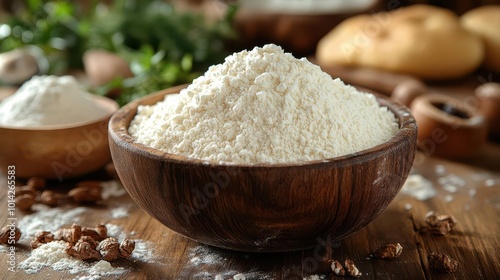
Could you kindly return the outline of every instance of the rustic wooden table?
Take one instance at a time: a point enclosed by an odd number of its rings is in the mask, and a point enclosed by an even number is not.
[[[139,208],[127,194],[109,198],[94,206],[86,206],[78,211],[72,211],[76,206],[65,206],[61,212],[74,214],[66,217],[68,227],[73,221],[85,226],[92,226],[98,223],[106,223],[122,234],[138,240],[140,254],[128,260],[113,261],[113,266],[125,268],[125,272],[119,276],[100,277],[104,279],[214,279],[219,274],[224,279],[231,279],[241,273],[247,279],[301,279],[315,275],[322,279],[330,279],[330,273],[322,261],[327,255],[342,261],[347,258],[353,259],[363,274],[361,279],[500,279],[500,144],[489,143],[476,158],[460,161],[452,161],[418,154],[411,174],[420,174],[430,181],[437,194],[426,200],[419,200],[407,194],[400,193],[383,213],[373,222],[355,234],[337,243],[325,245],[321,244],[309,250],[283,253],[243,253],[224,250],[203,245],[172,232]],[[87,273],[71,274],[67,271],[57,271],[47,267],[35,274],[28,274],[22,269],[12,272],[8,271],[8,257],[5,247],[0,256],[0,279],[94,279],[98,278],[85,277]],[[456,228],[447,236],[437,236],[421,230],[425,227],[425,216],[428,211],[454,215],[458,221]],[[444,274],[429,269],[427,255],[431,252],[443,252],[459,261],[458,270],[452,274]],[[370,258],[370,254],[382,244],[399,242],[404,248],[401,258],[393,260],[381,260]],[[6,190],[7,178],[0,174],[0,225],[7,224],[8,216]],[[23,238],[16,247],[16,264],[20,263],[30,255],[29,238]],[[34,217],[39,212],[25,213],[17,210],[15,214],[18,222]],[[86,178],[109,180],[99,172]],[[61,223],[61,216],[53,217],[54,222]],[[65,184],[55,190],[67,191]]]
[[[402,193],[398,195],[385,212],[364,229],[340,242],[331,244],[333,258],[341,260],[348,258],[354,259],[363,275],[360,279],[500,279],[500,146],[490,144],[477,159],[469,162],[454,162],[425,156],[421,153],[417,156],[412,173],[420,174],[432,182],[437,194],[428,200],[422,201]],[[84,211],[75,217],[75,221],[82,225],[90,226],[103,222],[121,227],[123,233],[141,241],[150,252],[147,260],[135,259],[116,261],[113,265],[126,268],[126,273],[115,278],[136,279],[214,279],[217,274],[228,280],[241,272],[248,279],[302,279],[311,275],[325,276],[329,274],[322,261],[327,253],[326,246],[319,244],[317,248],[303,251],[283,253],[240,253],[209,247],[190,240],[171,231],[145,213],[126,194],[119,197],[111,197],[96,206],[86,206]],[[0,254],[1,279],[71,279],[82,275],[46,268],[36,274],[27,274],[21,268],[14,273],[7,270],[8,255],[4,252]],[[420,232],[424,225],[425,214],[430,210],[455,216],[459,223],[449,235],[440,236]],[[446,253],[459,261],[459,268],[455,273],[448,275],[429,270],[426,255],[434,251]],[[370,254],[382,244],[400,242],[405,249],[400,258],[393,260],[379,260],[370,258]],[[0,196],[0,222],[7,223],[6,177],[1,176],[2,186]],[[28,239],[22,239],[16,248],[17,263],[26,259],[30,252]],[[20,220],[34,214],[25,214],[18,210],[15,215]],[[126,211],[120,215],[113,215],[118,208]],[[456,190],[448,188],[450,184],[455,186]]]

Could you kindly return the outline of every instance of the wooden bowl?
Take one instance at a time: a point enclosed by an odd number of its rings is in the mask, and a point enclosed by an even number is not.
[[[118,108],[117,103],[109,98],[98,96],[92,96],[97,104],[109,112],[106,116],[94,121],[77,123],[65,125],[55,125],[40,127],[26,127],[0,126],[0,171],[7,175],[8,166],[15,166],[15,177],[28,178],[34,176],[40,176],[49,179],[60,179],[79,176],[96,170],[102,167],[111,160],[108,141],[108,123],[111,116]]]
[[[479,105],[479,111],[486,119],[488,126],[489,133],[492,139],[500,141],[500,83],[489,82],[491,83],[486,83],[476,88],[475,92],[475,96],[477,97]]]
[[[419,125],[418,138],[418,144],[423,153],[427,155],[433,155],[450,158],[461,158],[472,157],[478,154],[481,148],[487,141],[487,123],[485,117],[459,100],[449,96],[438,94],[425,94],[416,98],[411,105],[411,109],[415,118]]]
[[[400,126],[400,131],[388,141],[373,148],[349,155],[331,159],[289,164],[223,164],[193,159],[160,151],[135,142],[128,132],[129,124],[136,114],[138,105],[152,105],[163,99],[166,94],[178,93],[182,87],[175,87],[148,96],[124,106],[113,115],[110,122],[110,145],[112,157],[118,174],[129,194],[146,212],[174,231],[196,241],[214,246],[241,251],[289,251],[313,247],[327,240],[339,240],[363,228],[382,212],[396,195],[409,173],[416,152],[417,126],[408,108],[385,98],[377,98],[381,105],[386,106],[396,115]]]

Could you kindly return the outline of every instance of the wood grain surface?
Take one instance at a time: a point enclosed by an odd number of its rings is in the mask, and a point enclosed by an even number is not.
[[[500,275],[500,187],[500,171],[497,166],[500,159],[500,146],[490,145],[483,151],[481,164],[453,162],[418,154],[412,173],[423,175],[433,183],[438,193],[429,200],[420,201],[401,192],[384,212],[373,222],[355,234],[339,242],[301,251],[282,253],[243,253],[206,246],[176,234],[148,215],[127,195],[106,200],[99,206],[87,207],[85,213],[79,216],[79,224],[91,226],[101,221],[120,226],[124,232],[133,238],[145,241],[154,257],[153,261],[130,260],[114,262],[114,266],[125,267],[128,272],[118,277],[103,277],[103,279],[215,279],[216,274],[228,279],[241,272],[249,279],[301,279],[310,275],[328,275],[328,270],[321,261],[326,255],[341,260],[352,258],[363,273],[362,279],[498,279]],[[424,224],[425,214],[430,210],[453,215],[457,218],[458,224],[454,231],[446,236],[438,236],[420,232]],[[48,268],[30,276],[20,269],[15,273],[7,271],[7,255],[0,252],[0,279],[72,279],[78,276]],[[458,260],[459,268],[454,274],[448,275],[429,270],[426,257],[428,253],[434,251],[443,252]],[[399,260],[378,260],[370,258],[370,254],[381,245],[398,241],[405,248]],[[455,193],[450,193],[443,189],[440,179],[452,173],[467,183]],[[0,196],[0,219],[4,224],[7,218],[5,189],[2,184]],[[17,248],[17,262],[24,260],[29,253],[28,244],[23,242]],[[113,218],[110,213],[118,207],[127,207],[129,217]],[[26,215],[18,210],[17,219],[21,219]],[[55,189],[68,190],[64,184]],[[95,174],[85,179],[100,177]],[[7,181],[3,175],[0,180]],[[326,248],[332,248],[330,254]]]

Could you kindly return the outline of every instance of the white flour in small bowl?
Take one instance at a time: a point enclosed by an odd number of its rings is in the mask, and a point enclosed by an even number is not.
[[[91,99],[91,94],[81,89],[76,79],[71,76],[34,76],[32,79],[26,82],[12,95],[0,102],[0,125],[5,125],[19,127],[34,127],[69,124],[100,119],[108,114],[107,110],[101,107]]]
[[[227,57],[223,64],[213,66],[202,76],[194,80],[192,84],[177,95],[167,96],[165,100],[152,106],[140,106],[137,113],[128,130],[137,142],[166,152],[209,161],[241,163],[288,163],[326,159],[349,154],[370,148],[389,140],[398,130],[398,124],[392,112],[378,104],[374,95],[363,93],[324,72],[305,58],[297,59],[277,46],[270,44],[263,47],[237,53]]]

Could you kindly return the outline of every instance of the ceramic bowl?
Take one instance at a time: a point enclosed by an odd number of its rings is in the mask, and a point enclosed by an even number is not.
[[[163,99],[166,94],[178,93],[182,87],[175,87],[143,98],[124,106],[113,115],[110,122],[110,145],[112,157],[118,174],[131,197],[149,214],[174,231],[196,241],[218,247],[241,251],[262,252],[290,251],[313,247],[327,240],[335,241],[353,234],[375,219],[390,203],[403,185],[412,165],[416,151],[417,125],[408,108],[385,97],[377,98],[381,106],[387,106],[396,116],[401,130],[389,140],[373,148],[337,158],[292,164],[272,164],[240,165],[209,162],[167,153],[136,143],[128,132],[129,124],[136,114],[139,105],[152,105]]]
[[[15,177],[28,178],[34,176],[44,177],[48,179],[63,179],[83,175],[99,169],[111,160],[108,141],[108,123],[111,116],[118,108],[117,103],[109,98],[98,96],[92,96],[97,104],[106,110],[109,114],[96,120],[65,125],[55,125],[39,127],[26,127],[0,126],[0,171],[6,175],[9,170],[15,169]]]

